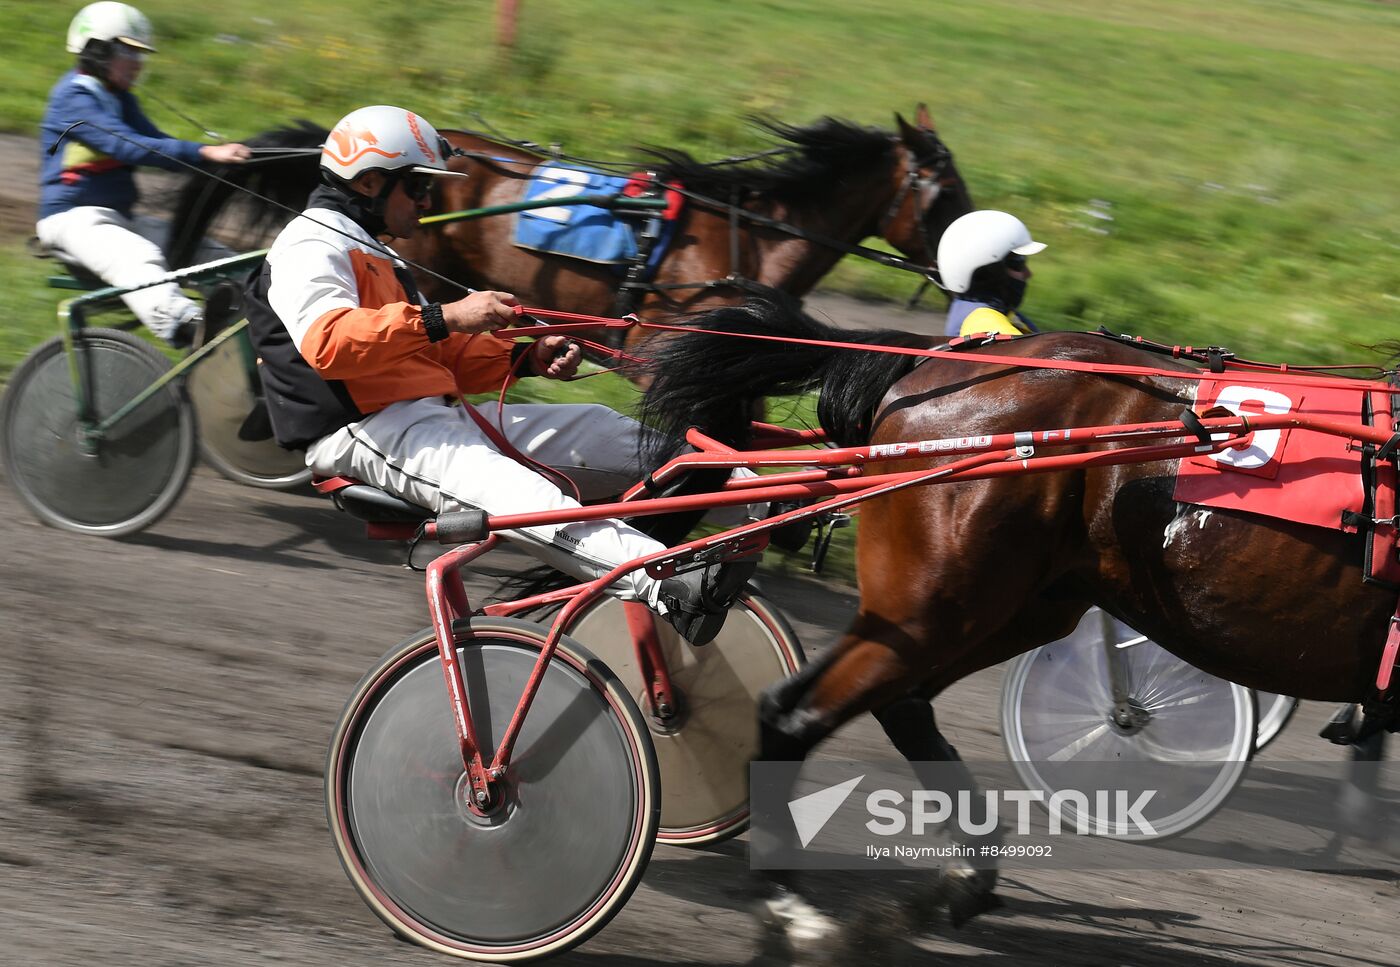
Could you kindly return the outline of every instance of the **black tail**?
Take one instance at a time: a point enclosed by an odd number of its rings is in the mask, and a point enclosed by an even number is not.
[[[795,299],[775,292],[740,306],[716,309],[695,318],[694,325],[698,332],[653,342],[654,351],[645,371],[653,380],[641,403],[641,418],[673,440],[692,425],[730,445],[745,446],[754,402],[766,396],[798,394],[819,388],[818,419],[832,441],[842,446],[858,446],[868,441],[873,415],[887,389],[914,367],[920,357],[776,341],[746,339],[721,333],[753,334],[780,340],[802,339],[884,346],[926,348],[934,343],[929,337],[895,330],[848,330],[826,325],[803,313]]]
[[[182,183],[175,200],[166,247],[167,260],[173,269],[192,265],[200,242],[206,237],[218,216],[228,207],[234,218],[222,220],[216,234],[219,240],[240,251],[261,247],[294,216],[286,210],[201,174],[192,174]],[[256,156],[247,164],[214,166],[209,170],[220,177],[299,213],[319,179],[319,157],[313,153]],[[320,146],[329,132],[303,119],[292,126],[275,129],[245,141],[252,148],[283,148],[302,151]]]

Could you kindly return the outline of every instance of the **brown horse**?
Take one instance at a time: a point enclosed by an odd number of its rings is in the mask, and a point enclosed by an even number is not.
[[[801,297],[863,238],[879,236],[906,256],[904,261],[862,249],[867,257],[931,270],[937,243],[947,225],[974,206],[950,152],[937,135],[925,107],[920,104],[915,125],[898,116],[895,134],[828,118],[802,128],[762,122],[783,146],[754,159],[703,164],[676,150],[654,150],[646,166],[660,182],[678,182],[686,197],[670,246],[652,277],[633,292],[629,307],[652,319],[743,299],[746,286],[757,282]],[[510,291],[529,304],[593,314],[612,314],[618,306],[622,275],[611,267],[518,248],[512,243],[513,217],[479,217],[438,224],[394,246],[405,257],[464,286]],[[552,159],[521,146],[463,131],[442,132],[461,154],[449,163],[472,177],[442,180],[435,188],[433,211],[444,213],[520,202],[532,171]],[[172,265],[185,265],[226,204],[250,217],[234,231],[242,234],[249,222],[279,228],[290,215],[235,197],[233,188],[196,177],[185,185],[177,202],[169,248]],[[252,164],[218,170],[229,181],[255,183],[260,191],[298,211],[318,178],[315,153],[261,156]],[[324,139],[325,130],[305,125],[249,140],[255,147],[306,152]],[[420,272],[418,280],[426,297],[440,301],[461,297],[460,287]],[[244,237],[246,248],[260,240]]]
[[[1095,603],[1197,667],[1254,688],[1313,699],[1359,701],[1375,678],[1396,595],[1362,583],[1363,542],[1357,535],[1216,509],[1201,526],[1172,527],[1190,508],[1173,501],[1175,462],[1155,462],[932,485],[896,491],[863,504],[857,551],[860,605],[851,627],[830,651],[764,697],[761,726],[763,759],[797,761],[851,717],[873,710],[902,754],[914,762],[957,758],[935,726],[929,701],[959,679],[1070,633],[1089,606]],[[1046,333],[979,349],[1006,358],[1007,365],[968,361],[953,353],[935,359],[750,340],[697,331],[657,347],[644,409],[651,420],[674,434],[694,425],[742,447],[749,408],[758,397],[822,388],[819,416],[830,437],[845,447],[1014,431],[1174,420],[1194,400],[1194,382],[1161,377],[1139,378],[1015,366],[1017,358],[1094,361],[1185,370],[1181,363],[1094,334]],[[900,333],[849,332],[825,326],[782,304],[755,304],[711,311],[695,321],[698,329],[847,342],[927,346],[931,340]],[[953,897],[955,920],[983,909],[989,884],[968,881]],[[873,464],[870,473],[938,465],[951,459],[932,457],[925,463]]]

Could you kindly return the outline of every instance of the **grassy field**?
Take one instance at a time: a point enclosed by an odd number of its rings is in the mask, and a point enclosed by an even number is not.
[[[1310,362],[1356,357],[1360,346],[1400,332],[1400,5],[1372,0],[1015,0],[933,4],[916,0],[760,0],[740,5],[718,0],[660,4],[638,0],[522,0],[518,47],[506,55],[493,47],[494,4],[483,0],[426,0],[392,10],[365,0],[290,5],[263,0],[234,0],[211,9],[172,0],[146,0],[161,43],[142,86],[215,129],[238,137],[299,116],[328,124],[351,107],[385,100],[412,106],[442,125],[474,125],[477,111],[503,130],[587,155],[617,157],[635,143],[675,144],[708,157],[762,144],[743,116],[758,112],[801,123],[828,113],[883,127],[926,100],[981,205],[1015,210],[1051,248],[1040,257],[1027,311],[1049,327],[1111,326],[1173,341],[1225,343],[1262,356]],[[76,4],[3,1],[6,30],[0,40],[0,130],[31,131],[53,79],[69,64],[61,40]],[[864,264],[845,264],[830,279],[834,288],[897,298],[912,290],[907,276]],[[25,326],[33,305],[22,270],[0,265],[10,325]],[[173,133],[197,136],[191,125],[151,101],[151,113]],[[0,365],[14,361],[8,333]]]
[[[800,124],[828,114],[886,128],[926,100],[980,205],[1016,211],[1046,243],[1026,309],[1045,328],[1113,327],[1172,342],[1221,343],[1255,356],[1307,363],[1367,358],[1367,346],[1400,334],[1400,4],[1371,0],[1005,0],[934,4],[921,0],[770,0],[657,3],[653,0],[522,0],[518,44],[508,53],[493,46],[495,4],[484,0],[424,0],[392,8],[365,0],[297,4],[235,0],[208,9],[176,0],[143,0],[161,46],[142,81],[149,111],[169,132],[196,139],[202,125],[238,138],[302,116],[327,125],[353,107],[383,101],[413,107],[441,126],[481,127],[481,117],[511,136],[564,144],[574,154],[618,159],[638,144],[676,145],[708,158],[764,146],[745,116],[762,113]],[[33,132],[50,84],[70,63],[62,38],[77,4],[0,0],[0,131]],[[17,242],[0,247],[0,381],[29,347],[52,333],[55,296]],[[827,284],[855,294],[902,299],[913,289],[908,276],[847,259]],[[566,396],[623,401],[626,394],[606,378],[569,386]]]

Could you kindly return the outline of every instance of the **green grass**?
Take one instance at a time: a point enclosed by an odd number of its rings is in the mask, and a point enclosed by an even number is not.
[[[365,0],[294,5],[244,0],[209,9],[169,0],[145,2],[161,43],[142,85],[213,128],[239,137],[300,116],[328,124],[355,105],[386,101],[413,106],[441,125],[474,125],[476,111],[507,132],[594,156],[619,157],[636,143],[673,144],[712,158],[763,144],[742,118],[757,111],[800,123],[827,113],[883,126],[927,100],[980,204],[1016,211],[1051,248],[1038,258],[1027,312],[1049,327],[1111,326],[1168,341],[1226,343],[1252,355],[1310,362],[1356,358],[1362,345],[1400,335],[1400,178],[1394,160],[1400,156],[1400,5],[1362,0],[1088,0],[1074,5],[1037,0],[934,4],[913,0],[757,0],[752,3],[530,0],[522,4],[518,47],[508,55],[493,49],[494,3],[429,0],[391,10]],[[32,131],[48,87],[70,60],[61,48],[70,5],[0,2],[9,28],[0,39],[0,130]],[[909,276],[848,259],[828,280],[831,286],[868,296],[904,297],[913,289]],[[151,113],[174,133],[195,136],[192,127],[151,101]],[[7,309],[30,311],[30,295],[9,289]]]
[[[174,0],[144,0],[160,40],[142,87],[215,129],[238,138],[302,116],[326,125],[356,106],[383,101],[413,107],[441,126],[478,126],[476,111],[512,136],[563,143],[573,154],[617,158],[637,144],[666,144],[712,158],[764,146],[744,116],[762,112],[799,124],[827,114],[885,127],[926,100],[980,206],[1013,210],[1051,247],[1038,257],[1026,311],[1044,327],[1113,327],[1169,342],[1225,344],[1248,355],[1304,363],[1368,359],[1367,345],[1400,337],[1400,56],[1400,5],[1374,0],[983,0],[975,3],[929,3],[924,0],[770,0],[657,3],[652,0],[528,0],[522,4],[518,46],[508,54],[493,48],[495,4],[484,0],[427,0],[396,6],[365,0],[292,4],[237,0],[210,9]],[[33,132],[50,84],[70,64],[61,40],[76,5],[0,0],[0,130]],[[55,296],[17,245],[0,249],[0,284],[7,325],[0,329],[0,380],[29,346],[52,333]],[[847,258],[826,284],[856,294],[902,299],[914,289],[910,276]],[[190,124],[148,99],[151,114],[173,134],[198,136]],[[601,378],[565,388],[573,398],[595,398]],[[626,390],[615,385],[600,397],[625,405]]]

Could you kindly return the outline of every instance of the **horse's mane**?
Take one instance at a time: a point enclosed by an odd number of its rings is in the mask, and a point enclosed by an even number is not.
[[[652,381],[639,406],[640,419],[659,430],[658,446],[673,446],[689,426],[697,426],[726,443],[741,447],[747,443],[754,401],[770,395],[793,395],[820,389],[817,411],[819,423],[839,446],[858,446],[868,441],[873,415],[887,388],[921,361],[918,357],[824,347],[793,342],[756,342],[723,334],[744,333],[780,340],[797,339],[925,349],[933,342],[929,337],[896,330],[850,330],[824,324],[802,311],[797,300],[781,292],[769,289],[763,298],[755,298],[740,306],[721,307],[694,318],[694,330],[673,339],[653,341],[644,369]]]
[[[239,249],[255,247],[293,216],[283,208],[262,203],[221,182],[196,174],[184,180],[175,194],[166,249],[171,266],[177,268],[191,264],[196,247],[205,236],[213,220],[232,199],[240,201],[240,222],[229,230],[240,238],[226,240]],[[285,156],[265,155],[245,165],[215,165],[209,170],[217,176],[265,196],[295,211],[300,211],[318,180],[318,155],[301,153]],[[285,149],[302,150],[320,147],[329,131],[305,119],[296,123],[264,132],[244,142],[250,147],[260,149]]]
[[[804,126],[789,125],[770,118],[753,118],[754,124],[783,142],[786,148],[745,162],[724,161],[700,162],[684,150],[658,147],[642,149],[658,166],[664,180],[677,180],[691,190],[725,199],[737,193],[745,197],[756,195],[790,203],[829,196],[833,185],[888,158],[895,148],[891,133],[828,116]],[[241,249],[267,243],[267,232],[277,230],[288,217],[285,210],[261,204],[214,180],[198,175],[183,180],[172,203],[171,233],[166,246],[168,260],[174,268],[190,264],[196,247],[226,204],[238,202],[235,225],[224,219],[225,241]],[[284,158],[264,156],[246,165],[214,165],[212,172],[299,211],[318,179],[315,155],[294,155]],[[249,147],[303,149],[320,146],[329,131],[304,120],[262,133],[246,141]]]
[[[684,150],[653,147],[641,149],[662,163],[661,176],[666,180],[678,180],[688,189],[726,199],[732,192],[755,193],[786,201],[799,201],[818,194],[829,196],[832,185],[851,173],[881,161],[894,150],[891,133],[829,116],[801,128],[766,118],[753,118],[754,124],[791,146],[793,150],[742,164],[727,162],[700,162]]]

